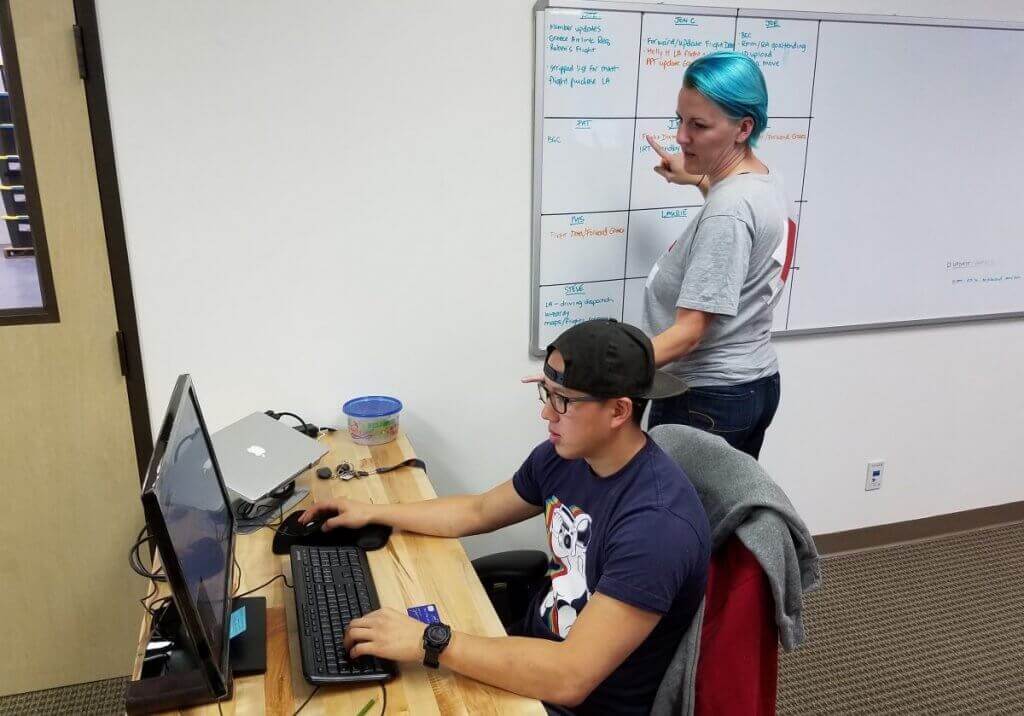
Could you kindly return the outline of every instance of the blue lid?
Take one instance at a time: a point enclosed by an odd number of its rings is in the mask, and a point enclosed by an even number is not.
[[[380,417],[393,414],[402,410],[402,403],[398,399],[387,396],[362,396],[347,401],[343,406],[343,411],[346,415],[359,418],[367,418]]]

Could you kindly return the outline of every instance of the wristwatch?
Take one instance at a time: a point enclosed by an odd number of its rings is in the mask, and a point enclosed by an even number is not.
[[[439,656],[449,644],[451,637],[451,629],[448,625],[441,623],[435,623],[426,626],[423,636],[424,657],[423,662],[424,665],[436,669],[439,665]]]

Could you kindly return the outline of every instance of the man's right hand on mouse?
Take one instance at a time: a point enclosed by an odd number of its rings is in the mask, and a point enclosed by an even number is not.
[[[377,506],[369,503],[343,498],[336,498],[315,503],[299,517],[300,524],[307,524],[315,518],[331,516],[323,524],[323,530],[327,531],[340,527],[355,529],[361,528],[368,524],[380,520],[374,520]]]

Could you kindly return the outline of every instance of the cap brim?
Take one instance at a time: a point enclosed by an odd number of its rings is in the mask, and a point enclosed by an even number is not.
[[[682,380],[664,371],[656,370],[651,387],[645,394],[637,397],[648,399],[657,399],[670,397],[684,393],[688,389],[688,385]]]

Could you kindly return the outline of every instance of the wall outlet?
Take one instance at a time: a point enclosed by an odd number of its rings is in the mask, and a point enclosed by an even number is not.
[[[879,490],[882,485],[882,481],[884,470],[884,461],[868,462],[867,469],[867,474],[865,484],[865,491]]]

